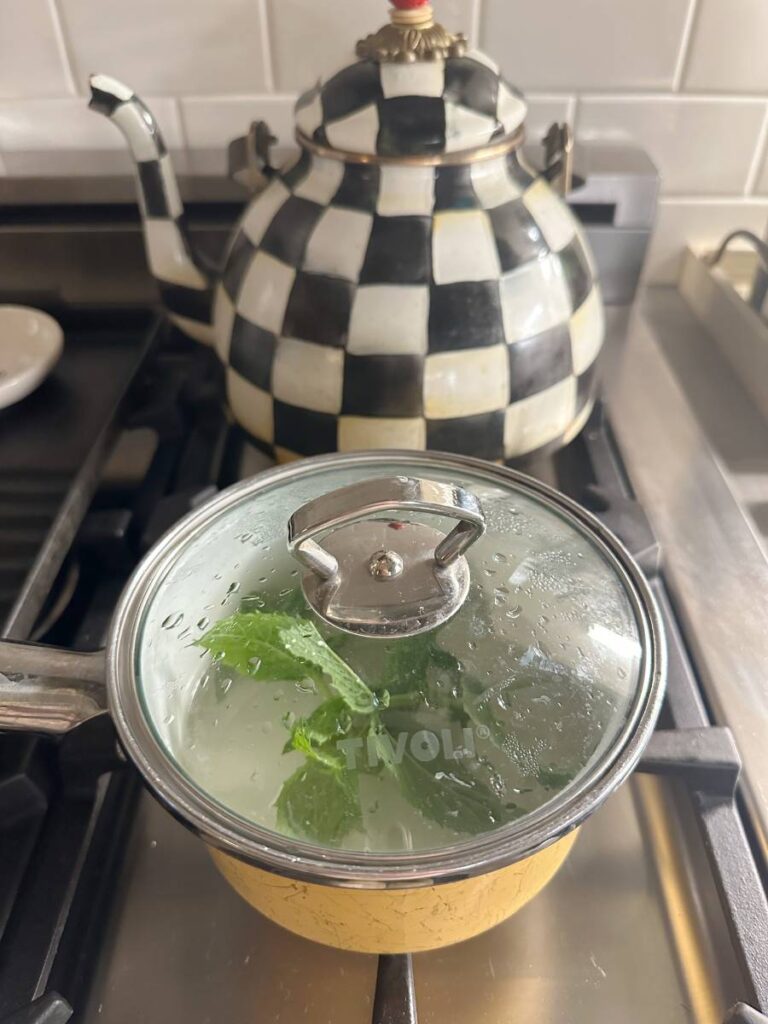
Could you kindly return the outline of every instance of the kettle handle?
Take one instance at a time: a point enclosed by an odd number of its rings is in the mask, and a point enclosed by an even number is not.
[[[559,124],[555,121],[548,130],[543,140],[545,155],[545,164],[542,174],[557,192],[564,197],[570,193],[574,185],[573,162],[573,151],[574,141],[572,129],[566,122]]]
[[[76,726],[107,711],[106,662],[105,651],[82,653],[46,646],[0,639],[0,730],[39,732],[55,735],[66,733]]]
[[[256,121],[251,123],[247,135],[233,140],[228,146],[228,173],[230,178],[253,194],[257,193],[265,188],[276,171],[270,161],[270,150],[278,141],[265,121]]]

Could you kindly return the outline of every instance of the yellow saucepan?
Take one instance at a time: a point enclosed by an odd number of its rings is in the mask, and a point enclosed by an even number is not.
[[[303,937],[322,944],[357,952],[387,954],[422,952],[464,941],[491,929],[518,911],[552,879],[567,857],[577,837],[576,830],[541,851],[499,870],[451,883],[418,888],[365,890],[318,885],[277,875],[211,848],[211,856],[224,877],[247,902],[279,925]]]

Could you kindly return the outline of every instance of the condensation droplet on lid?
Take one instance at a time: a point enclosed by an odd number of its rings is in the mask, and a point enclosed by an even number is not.
[[[262,658],[255,656],[249,659],[249,664],[254,671],[258,671],[262,663]]]
[[[196,623],[196,628],[202,631],[207,629],[210,624],[210,621],[208,617],[204,616]]]
[[[494,577],[492,576],[496,575],[496,570],[486,567],[483,570],[484,574],[489,577]]]
[[[501,552],[496,552],[492,557],[494,562],[501,564],[506,564],[508,561],[507,557]]]
[[[184,616],[182,612],[177,612],[169,615],[164,619],[161,625],[163,629],[171,630],[177,627],[183,622]]]

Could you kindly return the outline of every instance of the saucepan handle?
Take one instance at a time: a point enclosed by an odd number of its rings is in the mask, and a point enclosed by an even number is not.
[[[57,735],[65,733],[76,726],[107,711],[106,668],[105,652],[82,653],[45,646],[5,640],[0,640],[0,730],[37,732]]]

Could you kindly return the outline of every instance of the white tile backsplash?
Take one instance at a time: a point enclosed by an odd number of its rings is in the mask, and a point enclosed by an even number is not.
[[[645,149],[661,172],[663,193],[673,195],[727,195],[743,193],[754,157],[756,143],[768,104],[765,100],[703,100],[687,97],[636,97],[612,98],[587,96],[580,100],[578,120],[578,136],[588,139],[632,139]],[[728,140],[719,146],[715,140]]]
[[[266,81],[262,56],[263,28],[258,0],[133,0],[123,3],[100,0],[58,0],[79,87],[84,89],[88,74],[95,71],[106,73],[124,81],[138,91],[166,95],[245,93],[265,91]]]
[[[188,97],[181,100],[181,114],[187,146],[192,149],[225,148],[231,140],[245,134],[253,121],[263,120],[267,122],[278,141],[276,147],[279,152],[294,148],[294,102],[293,97],[255,96]]]
[[[354,60],[355,43],[374,31],[386,21],[387,5],[381,0],[354,0],[346,3],[334,2],[319,3],[315,0],[268,0],[270,30],[276,87],[284,91],[304,91],[321,75],[325,75]],[[437,7],[441,21],[455,30],[461,30],[471,38],[479,0],[437,0]]]
[[[83,98],[72,97],[55,100],[27,100],[22,102],[0,101],[0,151],[10,154],[22,151],[37,152],[53,152],[72,149],[121,150],[125,148],[125,141],[116,127],[105,118],[89,110]],[[185,147],[177,103],[174,99],[146,97],[146,101],[157,121],[169,149],[176,151]]]
[[[536,143],[552,121],[576,120],[579,135],[602,138],[630,137],[647,149],[662,171],[665,191],[650,259],[651,278],[670,280],[686,239],[714,241],[728,228],[742,224],[762,230],[768,217],[768,45],[768,0],[433,0],[438,18],[450,28],[463,30],[501,63],[510,80],[529,94],[528,138]],[[107,149],[116,169],[127,165],[122,140],[115,128],[86,109],[87,74],[98,69],[123,79],[148,100],[173,150],[186,148],[202,164],[257,119],[266,119],[278,137],[278,153],[293,147],[293,105],[297,92],[353,57],[355,41],[385,23],[387,0],[354,0],[345,4],[319,0],[129,0],[0,0],[0,174],[27,174],[35,163],[29,151],[62,153],[40,173],[67,173],[66,150]]]
[[[768,223],[768,200],[762,201],[755,200],[707,201],[664,199],[660,202],[657,222],[646,263],[645,280],[655,284],[676,284],[685,245],[716,248],[727,233],[738,228],[747,228],[762,236]]]
[[[59,96],[73,92],[66,59],[57,30],[56,13],[51,0],[0,0],[0,98],[12,97]]]
[[[498,60],[510,79],[524,88],[543,90],[582,89],[661,89],[670,87],[674,78],[689,0],[551,0],[486,0],[481,38],[483,47]]]
[[[699,6],[693,29],[690,54],[684,81],[684,89],[699,91],[721,91],[751,93],[768,91],[768,2],[764,0],[699,0]]]
[[[761,196],[768,196],[768,146],[765,146],[763,152],[759,154],[760,163],[754,189],[755,194]]]

